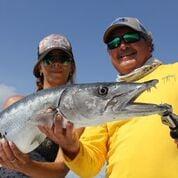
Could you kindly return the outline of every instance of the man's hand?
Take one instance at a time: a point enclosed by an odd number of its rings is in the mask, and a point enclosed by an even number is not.
[[[171,137],[175,140],[175,142],[177,145],[178,147],[178,115],[175,114],[171,112],[166,112],[168,113],[163,114],[162,118],[162,122],[166,125],[168,125],[170,129],[170,133]]]
[[[51,128],[47,126],[39,126],[39,128],[45,135],[56,143],[60,145],[63,151],[70,159],[74,159],[75,157],[78,153],[80,148],[79,141],[79,137],[76,130],[73,125],[74,124],[69,121],[68,120],[66,126],[65,130],[62,126],[63,124],[63,119],[61,115],[57,114],[55,118],[54,124],[52,128]]]

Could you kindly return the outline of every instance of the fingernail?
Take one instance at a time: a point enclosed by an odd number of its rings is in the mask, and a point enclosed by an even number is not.
[[[8,141],[9,145],[12,146],[13,146],[13,142],[12,141]]]
[[[67,121],[67,123],[71,126],[75,125],[70,121]]]
[[[58,112],[57,114],[57,118],[62,118],[62,117]]]
[[[57,121],[62,121],[62,118],[58,113],[57,116],[55,119]]]
[[[3,137],[1,141],[3,142],[1,143],[3,143],[7,142],[6,141]]]

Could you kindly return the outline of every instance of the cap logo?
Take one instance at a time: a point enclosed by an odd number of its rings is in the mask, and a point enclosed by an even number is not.
[[[122,22],[128,22],[128,20],[129,19],[125,18],[121,17],[123,18],[117,18],[112,24],[112,25],[115,24]]]
[[[124,18],[118,18],[118,21],[123,22],[129,21],[127,20],[129,19]]]

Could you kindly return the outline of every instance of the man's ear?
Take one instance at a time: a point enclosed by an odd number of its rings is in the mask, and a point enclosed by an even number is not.
[[[148,49],[149,47],[149,52],[152,53],[153,49],[152,50],[153,47],[151,42],[149,41],[147,41]]]

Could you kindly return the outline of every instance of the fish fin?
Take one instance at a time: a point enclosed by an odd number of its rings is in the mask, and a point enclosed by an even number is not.
[[[22,132],[14,133],[14,136],[11,135],[9,138],[6,139],[10,140],[15,143],[18,148],[24,153],[28,153],[32,151],[36,148],[45,140],[46,136],[46,135],[41,132],[37,127],[34,127],[34,125],[30,125],[29,123],[28,127],[23,128],[21,131]]]
[[[40,133],[39,134],[35,136],[33,140],[31,142],[29,146],[29,150],[33,150],[39,146],[44,140],[46,136],[43,135],[45,134]]]

